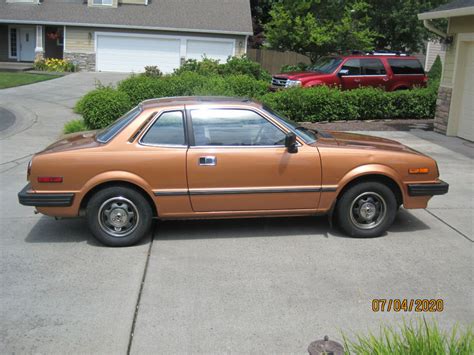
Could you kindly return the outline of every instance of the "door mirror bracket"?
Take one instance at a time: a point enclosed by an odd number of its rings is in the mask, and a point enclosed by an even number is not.
[[[295,133],[291,132],[289,132],[286,134],[285,141],[285,147],[287,148],[288,152],[293,154],[298,152],[297,142]]]

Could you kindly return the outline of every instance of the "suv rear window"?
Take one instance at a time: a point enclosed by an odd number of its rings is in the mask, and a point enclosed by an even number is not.
[[[372,58],[368,59],[361,59],[360,62],[362,71],[362,75],[382,75],[386,74],[385,68],[383,64],[380,59]]]
[[[414,59],[394,59],[390,58],[388,61],[394,74],[425,74],[424,70],[421,64],[418,60]]]

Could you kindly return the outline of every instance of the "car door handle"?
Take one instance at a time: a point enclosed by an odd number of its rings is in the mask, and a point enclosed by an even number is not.
[[[354,82],[359,83],[362,81],[359,79],[354,79]]]
[[[389,81],[389,78],[383,78],[382,80],[385,82]]]
[[[214,166],[217,164],[217,160],[215,156],[202,156],[204,157],[199,157],[198,164],[201,166]]]

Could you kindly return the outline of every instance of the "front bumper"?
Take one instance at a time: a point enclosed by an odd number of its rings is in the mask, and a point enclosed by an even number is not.
[[[72,205],[74,198],[74,193],[39,193],[31,192],[31,184],[27,184],[18,194],[19,203],[26,206],[45,207],[68,207]]]
[[[408,194],[411,196],[427,196],[442,195],[447,193],[449,189],[449,184],[441,180],[439,182],[435,183],[408,184]]]

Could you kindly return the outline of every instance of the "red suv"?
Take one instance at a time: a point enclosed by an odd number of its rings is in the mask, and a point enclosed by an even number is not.
[[[351,89],[369,86],[382,88],[387,91],[391,91],[416,87],[426,87],[428,79],[420,62],[416,57],[394,52],[371,52],[367,53],[359,53],[346,56],[330,56],[321,58],[306,71],[277,74],[272,77],[272,90],[294,87],[311,87],[320,85],[339,86],[343,89]]]

